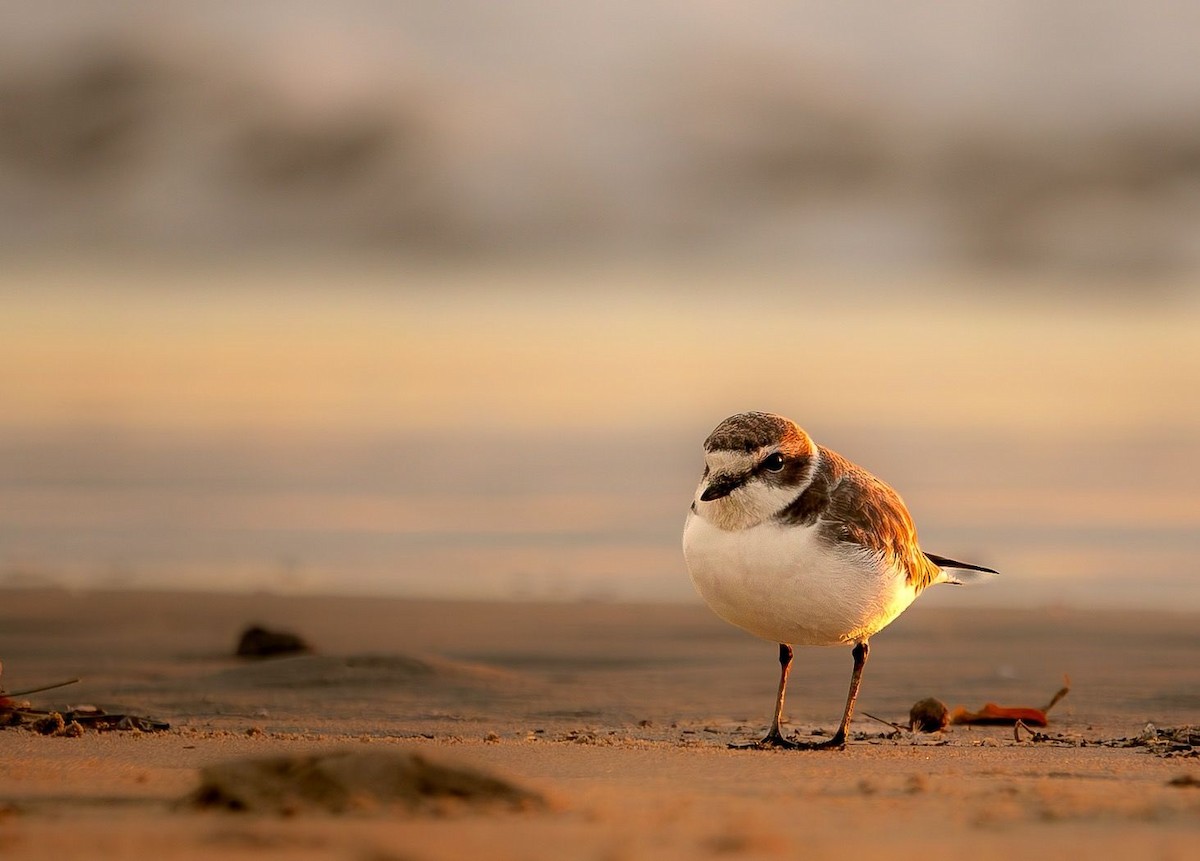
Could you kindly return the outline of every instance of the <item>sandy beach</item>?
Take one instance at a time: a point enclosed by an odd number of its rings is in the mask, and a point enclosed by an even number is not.
[[[775,682],[774,648],[723,624],[696,605],[460,603],[340,598],[144,593],[71,593],[53,590],[0,592],[0,659],[8,692],[79,675],[80,684],[27,697],[35,708],[49,710],[84,704],[170,722],[167,732],[85,731],[77,737],[44,736],[22,727],[0,730],[0,849],[10,858],[328,857],[373,859],[560,858],[829,857],[871,852],[912,859],[969,852],[975,859],[1064,852],[1170,859],[1200,857],[1200,762],[1194,747],[1160,742],[1129,747],[1122,740],[1197,722],[1200,707],[1200,620],[1189,614],[915,608],[876,638],[859,709],[898,722],[915,700],[934,695],[950,705],[1043,705],[1067,673],[1072,691],[1051,713],[1045,740],[1015,742],[1011,727],[957,727],[934,735],[897,734],[864,716],[856,718],[852,745],[838,753],[729,751],[728,742],[754,739],[765,729]],[[235,760],[349,750],[385,754],[405,751],[501,776],[547,799],[544,806],[516,811],[464,804],[414,812],[384,803],[342,813],[306,808],[288,815],[197,810],[186,802],[206,767]],[[788,709],[792,729],[802,734],[832,728],[838,716],[850,661],[844,650],[799,650]],[[299,632],[315,653],[253,662],[232,657],[238,633],[251,622]]]
[[[0,843],[0,861],[247,859],[618,861],[724,858],[1200,861],[1200,141],[1200,3],[885,3],[845,0],[786,3],[182,3],[14,0],[0,25]],[[761,410],[792,418],[816,443],[865,469],[901,494],[926,550],[1001,573],[986,587],[932,588],[872,642],[844,751],[748,750],[770,727],[807,742],[829,737],[845,711],[852,650],[797,648],[783,720],[774,723],[779,649],[717,619],[694,589],[680,535],[699,480],[726,472],[704,447],[725,417]],[[909,709],[933,698],[944,714],[1024,714],[1034,725],[966,723],[914,733]],[[812,571],[770,561],[786,537],[777,529],[767,543],[718,554],[749,570],[765,559],[798,589]],[[784,470],[762,511],[805,523],[820,492],[783,501]],[[788,620],[838,602],[797,590],[760,614]],[[252,630],[299,646],[285,654],[238,656]],[[907,526],[853,507],[881,535]],[[849,583],[879,613],[889,600]]]

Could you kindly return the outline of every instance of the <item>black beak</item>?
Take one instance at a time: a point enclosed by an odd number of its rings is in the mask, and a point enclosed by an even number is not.
[[[707,502],[726,497],[743,484],[745,478],[739,477],[724,477],[713,481],[702,493],[700,497],[701,501]]]

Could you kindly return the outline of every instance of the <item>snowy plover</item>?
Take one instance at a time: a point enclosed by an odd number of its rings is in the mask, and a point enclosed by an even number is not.
[[[818,445],[792,421],[770,413],[750,412],[727,417],[704,442],[705,466],[683,533],[683,552],[694,586],[717,615],[755,635],[778,643],[781,672],[774,716],[768,736],[747,747],[804,749],[843,748],[868,653],[870,637],[894,620],[926,587],[936,583],[962,583],[982,579],[997,572],[924,552],[919,548],[914,524],[902,500],[888,485],[833,451]],[[844,715],[834,737],[817,744],[784,739],[780,727],[793,645],[833,645],[853,643],[854,664]]]

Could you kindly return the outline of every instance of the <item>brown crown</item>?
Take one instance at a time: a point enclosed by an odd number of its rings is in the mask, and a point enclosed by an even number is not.
[[[766,445],[780,443],[790,439],[803,437],[803,434],[791,420],[778,415],[762,412],[746,412],[731,416],[722,421],[710,434],[704,442],[705,451],[714,451],[718,450],[751,452]]]

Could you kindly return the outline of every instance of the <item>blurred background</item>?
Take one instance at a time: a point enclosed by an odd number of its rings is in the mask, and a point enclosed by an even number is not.
[[[748,408],[778,411],[895,485],[911,506],[929,550],[998,567],[1005,575],[986,589],[936,590],[925,600],[946,605],[1200,608],[1200,279],[1200,5],[1162,0],[918,2],[482,2],[22,2],[0,3],[0,586],[194,589],[557,600],[695,600],[678,548],[683,518],[700,470],[700,442],[722,417]]]

